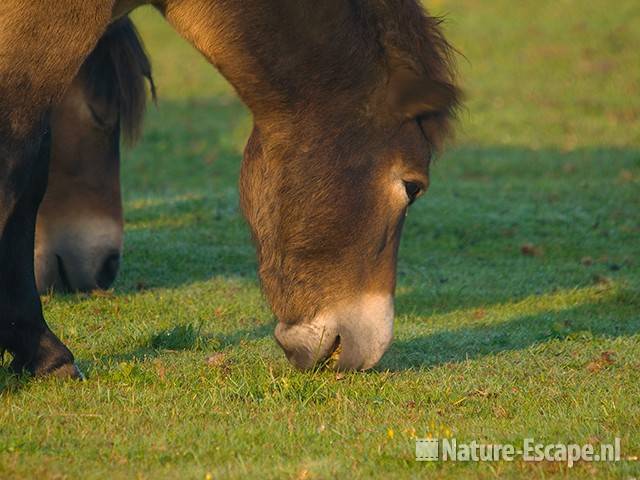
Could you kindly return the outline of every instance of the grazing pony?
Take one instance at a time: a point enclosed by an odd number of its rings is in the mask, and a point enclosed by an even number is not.
[[[120,168],[120,131],[131,146],[139,136],[146,104],[145,78],[149,81],[152,95],[155,99],[155,90],[151,75],[151,66],[133,23],[127,16],[111,24],[83,64],[60,102],[52,108],[50,120],[51,136],[51,152],[47,189],[38,211],[35,241],[35,272],[38,291],[42,293],[52,290],[67,292],[109,288],[115,279],[122,253],[123,219],[119,172]]]
[[[37,208],[45,190],[50,144],[49,118],[51,107],[60,103],[82,64],[112,22],[145,2],[154,5],[177,31],[192,44],[226,77],[252,112],[254,127],[245,150],[240,182],[241,205],[256,244],[262,289],[278,321],[274,335],[290,361],[299,368],[309,368],[338,352],[337,369],[368,369],[377,363],[392,341],[396,263],[402,225],[409,205],[428,188],[430,158],[443,142],[460,98],[451,61],[451,49],[441,33],[438,20],[426,14],[417,0],[152,0],[68,0],[64,2],[4,0],[0,13],[0,294],[0,345],[13,353],[13,368],[38,374],[79,375],[72,354],[45,324],[33,277],[33,241]]]

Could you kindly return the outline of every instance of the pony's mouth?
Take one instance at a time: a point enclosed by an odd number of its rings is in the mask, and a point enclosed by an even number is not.
[[[338,335],[335,340],[334,343],[329,351],[327,356],[325,360],[325,366],[331,369],[336,369],[340,356],[342,350],[342,346],[340,340],[340,336]]]
[[[289,361],[297,368],[303,370],[318,368],[327,368],[338,371],[357,371],[366,370],[377,364],[390,345],[393,337],[393,296],[389,294],[379,294],[364,294],[353,300],[342,302],[320,312],[311,319],[296,323],[287,323],[279,321],[275,327],[274,336]]]

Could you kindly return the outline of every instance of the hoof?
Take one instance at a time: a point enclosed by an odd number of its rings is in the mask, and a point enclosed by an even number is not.
[[[34,350],[31,354],[25,355],[14,354],[14,358],[11,367],[15,372],[20,373],[26,371],[36,377],[41,377],[50,375],[60,378],[84,379],[84,377],[74,361],[73,355],[69,350],[50,330],[46,330],[37,342]]]
[[[77,380],[84,381],[85,377],[82,372],[77,365],[78,364],[72,363],[74,364],[66,364],[56,368],[50,371],[39,375],[50,375],[62,379],[68,379],[66,378]]]
[[[26,372],[36,377],[40,377],[51,376],[62,379],[71,379],[83,381],[85,380],[85,376],[75,363],[65,363],[61,365],[54,363],[53,365],[33,367],[32,365],[26,365],[21,362],[14,361],[11,365],[11,369],[18,374]]]

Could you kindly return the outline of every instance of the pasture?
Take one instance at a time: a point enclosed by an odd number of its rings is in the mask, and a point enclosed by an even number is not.
[[[237,182],[242,150],[252,122],[227,83],[151,9],[139,9],[134,16],[153,61],[160,103],[149,107],[143,140],[123,158],[126,231],[123,267],[113,290],[91,295],[43,296],[46,319],[62,340],[71,347],[88,379],[83,383],[16,377],[0,367],[0,478],[422,478],[586,478],[632,478],[640,475],[640,441],[640,79],[638,58],[640,6],[636,0],[592,1],[588,10],[576,2],[533,2],[446,0],[425,2],[432,12],[447,15],[446,35],[465,56],[458,61],[467,97],[455,143],[433,167],[430,191],[410,209],[400,249],[394,344],[373,372],[341,374],[328,371],[296,372],[273,340],[274,320],[258,288],[254,249],[238,207]],[[607,443],[620,436],[623,460],[614,464],[581,462],[570,469],[563,462],[435,463],[415,462],[415,439],[430,436],[520,445],[527,436],[546,443]]]

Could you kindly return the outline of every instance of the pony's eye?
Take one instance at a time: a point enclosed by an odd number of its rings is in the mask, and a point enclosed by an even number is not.
[[[422,187],[417,183],[409,181],[404,182],[406,192],[409,200],[409,205],[411,205],[422,192]]]
[[[117,116],[113,115],[112,112],[106,111],[102,111],[91,104],[87,102],[92,118],[98,127],[104,130],[111,130],[116,127],[117,120]]]

